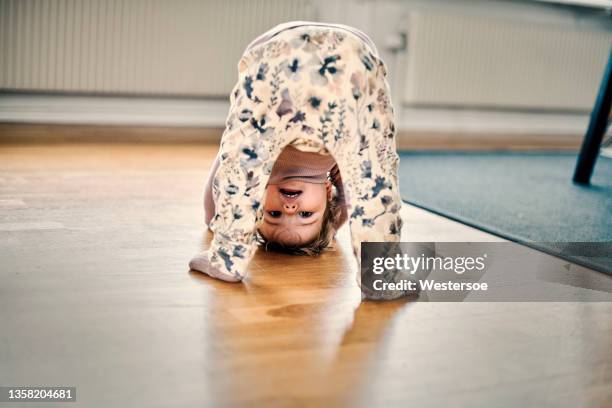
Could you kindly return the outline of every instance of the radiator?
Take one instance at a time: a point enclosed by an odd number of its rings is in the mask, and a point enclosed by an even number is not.
[[[225,99],[236,79],[236,63],[245,46],[258,34],[283,21],[320,19],[351,24],[358,17],[386,56],[392,78],[403,78],[393,90],[395,102],[415,108],[441,107],[446,108],[553,110],[585,112],[592,106],[612,40],[609,24],[601,29],[577,29],[568,17],[565,24],[554,25],[474,15],[457,6],[452,14],[442,7],[427,11],[411,9],[413,2],[396,2],[363,0],[0,0],[0,91],[61,93],[189,96]],[[405,64],[397,64],[385,48],[387,37],[395,27],[407,32],[408,50]],[[395,14],[410,16],[402,28],[390,23]],[[509,3],[491,1],[489,8]]]
[[[236,79],[236,64],[244,48],[255,37],[281,21],[312,19],[313,7],[308,0],[177,0],[0,0],[0,90],[102,94],[172,95],[226,97]]]
[[[414,12],[407,21],[408,47],[403,103],[417,107],[430,107],[435,106],[486,109],[508,108],[521,109],[584,111],[592,108],[612,43],[611,27],[599,29],[589,28],[578,29],[569,24],[555,25],[455,13],[451,15],[427,12]]]

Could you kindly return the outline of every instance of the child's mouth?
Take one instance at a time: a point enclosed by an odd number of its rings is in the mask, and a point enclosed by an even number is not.
[[[290,189],[286,188],[280,188],[279,191],[282,195],[288,198],[295,198],[299,196],[302,192],[301,190]]]

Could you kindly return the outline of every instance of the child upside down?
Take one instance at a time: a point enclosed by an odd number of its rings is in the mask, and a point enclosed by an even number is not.
[[[354,255],[360,263],[360,243],[367,241],[400,241],[402,222],[399,213],[401,205],[397,179],[398,157],[395,147],[395,130],[385,68],[372,41],[362,32],[347,26],[306,22],[292,22],[278,26],[259,37],[248,46],[238,64],[239,79],[230,96],[231,105],[219,151],[205,187],[205,219],[214,236],[210,248],[191,259],[190,267],[216,278],[232,282],[242,281],[259,240],[269,249],[275,248],[302,254],[317,254],[327,246],[340,226],[348,219]]]

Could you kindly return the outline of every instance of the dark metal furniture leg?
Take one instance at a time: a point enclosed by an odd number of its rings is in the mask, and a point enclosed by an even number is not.
[[[581,149],[574,172],[573,182],[583,184],[589,184],[603,137],[606,131],[612,100],[612,50],[611,50],[594,108],[591,114],[589,126],[581,147]]]

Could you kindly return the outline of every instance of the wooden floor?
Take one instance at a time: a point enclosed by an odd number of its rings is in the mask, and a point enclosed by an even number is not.
[[[226,284],[187,270],[187,261],[211,239],[202,226],[201,189],[216,148],[196,145],[26,145],[0,146],[0,385],[64,385],[77,387],[77,407],[165,407],[240,406],[292,407],[313,406],[414,407],[612,407],[612,303],[361,303],[346,228],[334,249],[315,259],[258,253],[245,284]],[[406,240],[489,241],[497,238],[415,208],[404,207]]]

